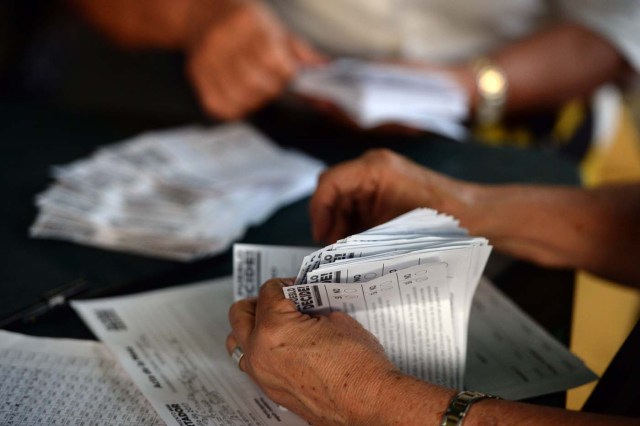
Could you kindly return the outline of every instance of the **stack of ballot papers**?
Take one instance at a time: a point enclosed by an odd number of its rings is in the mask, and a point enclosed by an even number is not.
[[[492,248],[485,238],[467,236],[457,219],[422,207],[362,233],[353,235],[312,253],[304,258],[294,286],[284,289],[285,296],[294,301],[302,312],[324,314],[338,310],[353,316],[379,339],[387,353],[400,369],[424,380],[451,387],[461,387],[463,382],[469,316],[473,297]]]
[[[123,142],[103,147],[91,157],[54,169],[56,182],[35,200],[40,212],[31,229],[32,237],[55,238],[106,248],[177,260],[186,261],[224,251],[251,225],[260,223],[280,207],[312,193],[324,164],[303,154],[282,149],[246,124],[231,124],[213,128],[189,127],[146,133]]]
[[[302,71],[294,81],[293,91],[302,95],[328,101],[339,107],[356,123],[363,128],[370,128],[391,123],[434,132],[459,140],[464,138],[466,132],[461,123],[468,116],[468,98],[460,86],[444,74],[414,69],[404,66],[366,62],[352,59],[340,59],[324,67],[312,68]]]

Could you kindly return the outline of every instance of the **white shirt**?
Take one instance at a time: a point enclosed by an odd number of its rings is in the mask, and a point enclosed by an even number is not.
[[[289,28],[324,50],[333,54],[374,58],[401,58],[440,63],[454,62],[478,56],[533,33],[549,23],[563,19],[576,21],[601,34],[612,42],[636,69],[640,70],[640,0],[268,0]]]

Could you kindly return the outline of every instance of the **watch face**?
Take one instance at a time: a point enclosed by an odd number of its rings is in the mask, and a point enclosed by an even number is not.
[[[493,64],[487,59],[479,59],[475,65],[477,89],[479,96],[478,104],[476,107],[476,122],[481,125],[493,125],[500,121],[507,98],[508,90],[508,82],[505,75],[500,68]]]
[[[502,73],[494,69],[489,68],[483,71],[478,80],[478,87],[482,94],[486,96],[493,96],[500,95],[504,93],[506,89],[506,79]]]

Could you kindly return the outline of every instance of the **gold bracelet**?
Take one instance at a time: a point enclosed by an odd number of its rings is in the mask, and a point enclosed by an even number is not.
[[[471,391],[461,391],[452,398],[448,407],[442,419],[441,426],[461,426],[465,417],[470,409],[471,405],[475,402],[482,399],[502,399],[496,396],[479,392]]]
[[[509,85],[505,74],[502,69],[492,62],[487,58],[480,58],[475,60],[473,65],[479,97],[478,104],[476,108],[476,122],[480,125],[486,126],[498,123],[502,117],[507,100]]]

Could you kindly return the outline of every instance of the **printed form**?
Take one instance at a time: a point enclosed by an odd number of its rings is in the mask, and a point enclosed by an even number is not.
[[[166,424],[158,417],[156,412],[104,345],[98,342],[67,339],[32,337],[0,330],[0,420],[0,424],[6,426],[16,425],[43,426],[63,425],[148,426],[158,426]]]
[[[232,300],[232,283],[230,277],[217,280],[132,296],[88,301],[73,302],[73,306],[98,337],[107,344],[136,384],[168,425],[190,426],[237,425],[302,425],[308,424],[294,414],[280,408],[266,397],[231,360],[225,348],[225,338],[230,331],[227,316]]]
[[[518,400],[565,390],[590,382],[599,378],[586,365],[503,294],[484,277],[479,285],[474,298],[470,316],[469,337],[465,378],[465,388],[495,394],[509,399]]]
[[[256,295],[260,285],[272,278],[283,278],[296,275],[305,256],[318,249],[313,247],[271,246],[266,250],[264,245],[242,244],[233,244],[233,254],[234,300],[238,300]]]

